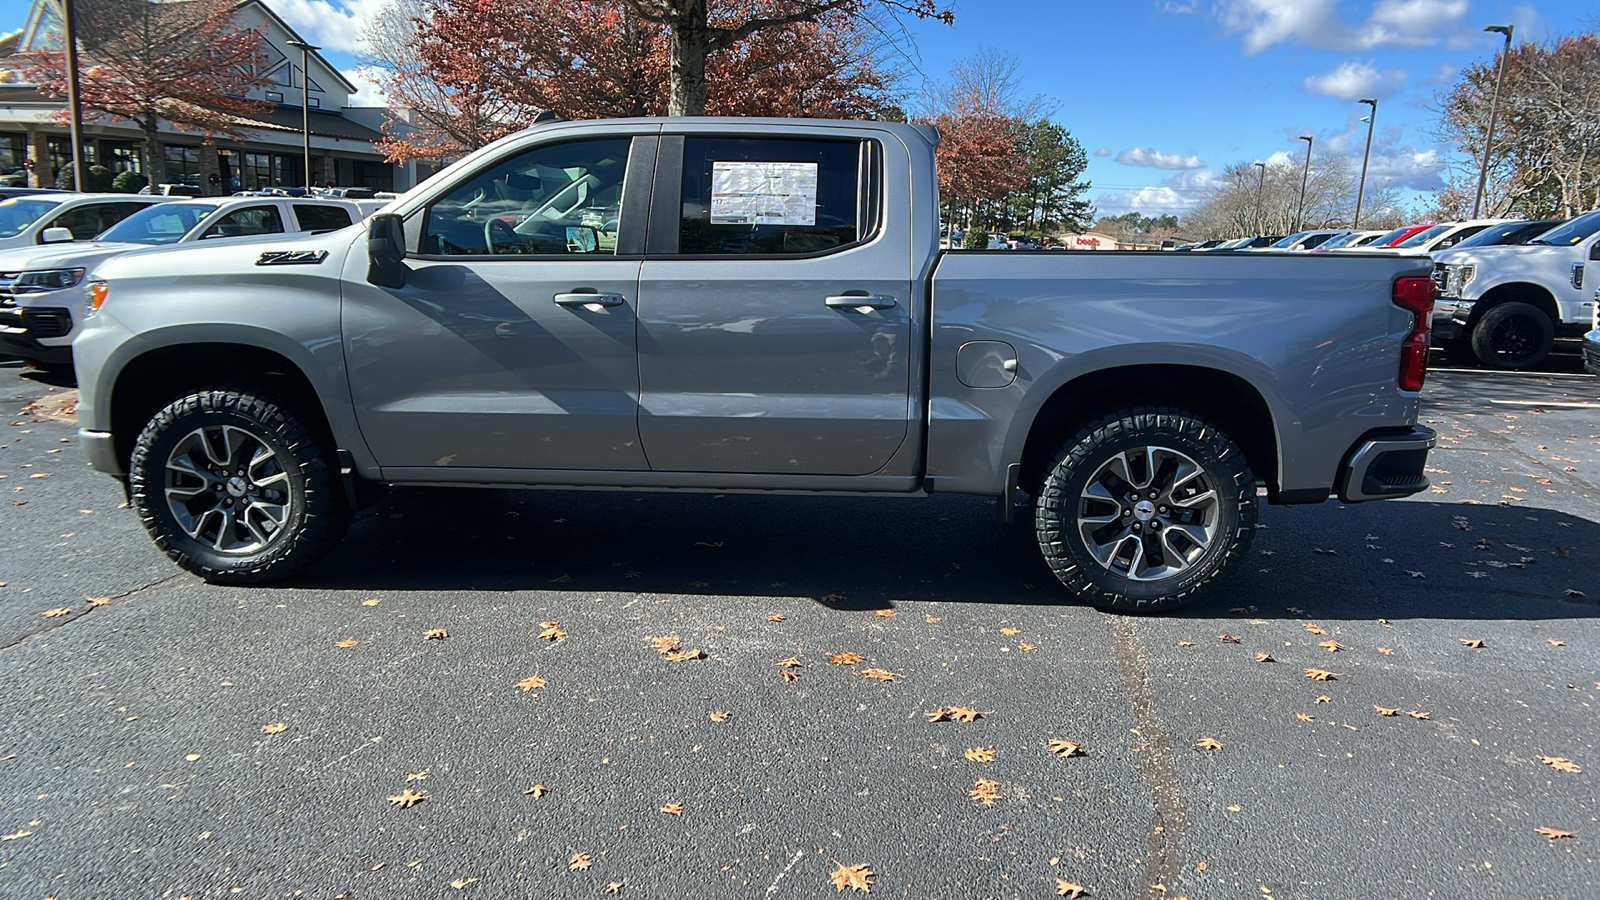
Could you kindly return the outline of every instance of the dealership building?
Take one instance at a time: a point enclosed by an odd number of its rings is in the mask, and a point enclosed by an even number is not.
[[[139,172],[154,183],[184,183],[197,186],[209,194],[305,185],[301,100],[303,91],[309,94],[308,109],[312,179],[315,184],[403,191],[416,184],[416,165],[392,165],[376,147],[389,110],[349,105],[357,88],[313,50],[304,69],[301,50],[289,45],[301,38],[260,0],[243,0],[234,10],[238,27],[256,29],[264,36],[265,74],[270,86],[250,92],[252,98],[273,104],[264,114],[237,118],[239,134],[231,136],[188,132],[162,121],[156,173]],[[63,46],[60,0],[34,0],[21,29],[0,39],[0,171],[19,181],[24,170],[30,186],[52,186],[60,169],[72,159],[69,129],[62,119],[65,99],[46,97],[28,82],[21,54]],[[86,112],[81,136],[88,165],[101,165],[115,173],[140,170],[141,131],[134,125]],[[94,65],[89,53],[80,57],[80,67]]]

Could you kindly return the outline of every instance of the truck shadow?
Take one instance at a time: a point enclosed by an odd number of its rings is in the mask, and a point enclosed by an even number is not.
[[[737,598],[769,596],[807,597],[838,610],[873,610],[933,602],[1081,606],[1058,585],[1035,551],[1026,530],[999,527],[989,499],[953,496],[913,499],[598,492],[402,489],[355,524],[343,545],[298,580],[295,586],[357,590],[561,591],[609,594],[668,593]],[[1352,506],[1266,507],[1249,557],[1215,597],[1171,614],[1198,618],[1305,614],[1322,618],[1560,619],[1600,616],[1600,524],[1552,510],[1403,501]]]

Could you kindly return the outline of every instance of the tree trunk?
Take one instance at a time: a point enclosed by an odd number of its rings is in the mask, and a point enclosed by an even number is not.
[[[144,136],[140,148],[142,173],[150,186],[164,181],[164,161],[161,157],[161,151],[158,133],[158,121],[152,114],[139,123]],[[161,168],[158,180],[158,163]]]
[[[708,25],[706,0],[687,0],[682,15],[671,24],[671,91],[668,114],[672,116],[699,116],[705,114],[706,100],[706,84],[705,80],[706,58],[709,52],[711,33]]]

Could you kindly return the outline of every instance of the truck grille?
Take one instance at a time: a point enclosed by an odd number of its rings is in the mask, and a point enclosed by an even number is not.
[[[13,287],[21,272],[16,271],[0,272],[0,307],[9,307],[15,305]]]
[[[22,319],[29,336],[38,339],[63,337],[72,331],[72,321],[70,312],[64,308],[22,309]]]
[[[1448,270],[1445,264],[1441,263],[1435,263],[1431,277],[1435,284],[1437,296],[1448,296],[1447,292],[1448,286]]]

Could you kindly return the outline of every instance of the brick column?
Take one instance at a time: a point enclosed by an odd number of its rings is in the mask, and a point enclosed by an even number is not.
[[[35,130],[27,132],[27,153],[29,158],[33,160],[34,165],[28,176],[28,187],[54,187],[53,180],[47,183],[43,180],[50,178],[49,168],[50,160],[48,149],[48,136],[44,131]]]
[[[211,140],[203,140],[199,152],[199,174],[201,191],[207,195],[215,195],[223,192],[223,186],[219,183],[213,186],[211,179],[213,175],[220,176],[221,168],[217,148]]]

